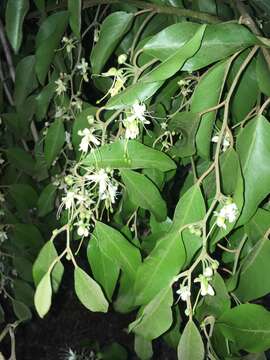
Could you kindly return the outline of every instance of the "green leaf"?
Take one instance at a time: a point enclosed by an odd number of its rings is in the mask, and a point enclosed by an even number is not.
[[[32,315],[30,309],[22,302],[14,299],[12,300],[13,310],[17,318],[21,321],[25,321],[31,319]]]
[[[78,38],[80,38],[81,22],[81,0],[68,0],[68,10],[70,15],[69,18],[69,23],[71,28],[73,32],[76,36]]]
[[[120,270],[119,266],[115,262],[115,261],[102,252],[98,244],[98,240],[94,235],[89,242],[87,250],[87,255],[90,266],[94,277],[102,287],[104,290],[108,299],[111,300],[117,281],[119,276]],[[110,271],[107,270],[110,269]]]
[[[18,223],[13,225],[13,232],[12,243],[18,247],[20,249],[26,250],[27,251],[35,257],[41,246],[43,246],[44,241],[38,228],[34,225],[30,223],[26,224],[20,224]]]
[[[146,146],[134,140],[129,141],[118,141],[111,144],[107,144],[92,152],[83,160],[83,164],[87,166],[94,166],[102,168],[109,167],[113,169],[129,168],[129,169],[152,168],[156,168],[162,171],[168,171],[177,168],[175,164],[168,156],[161,152]]]
[[[239,277],[238,286],[234,292],[239,299],[243,302],[250,301],[262,297],[270,292],[270,280],[269,276],[264,276],[270,272],[270,265],[269,261],[270,251],[270,243],[268,238],[264,237],[258,242],[245,258],[242,263]]]
[[[68,20],[68,11],[59,11],[46,18],[40,27],[36,39],[36,73],[39,80],[41,84],[44,84],[49,68],[53,59],[55,55],[55,51],[59,45],[67,24]]]
[[[177,71],[181,69],[186,60],[192,57],[198,50],[201,44],[202,39],[207,25],[203,25],[199,27],[199,28],[191,39],[187,42],[175,52],[171,55],[155,68],[143,77],[140,81],[144,82],[149,82],[162,81],[167,79],[173,76]]]
[[[30,175],[34,175],[35,173],[35,162],[31,155],[29,153],[18,147],[10,147],[7,151],[7,156],[8,160],[13,166],[19,170],[21,170]]]
[[[264,236],[269,227],[270,221],[270,211],[269,211],[259,208],[254,215],[250,220],[245,226],[245,230],[248,236],[248,239],[251,240],[254,245]]]
[[[259,92],[257,81],[256,72],[256,59],[254,58],[248,65],[245,69],[238,83],[232,99],[231,109],[232,113],[232,119],[233,123],[237,123],[243,120],[247,116],[254,106],[257,100]],[[233,64],[230,74],[230,79],[232,83],[240,67],[245,59],[248,55],[250,51],[245,51],[244,53],[240,54]]]
[[[7,36],[12,47],[15,53],[17,53],[21,45],[22,40],[23,36],[23,32],[22,30],[24,19],[29,9],[29,0],[8,0],[6,10],[5,18],[6,24],[6,28]]]
[[[48,167],[52,165],[53,162],[59,154],[60,153],[65,142],[65,130],[62,119],[56,119],[50,126],[46,135],[45,142],[44,153]]]
[[[28,259],[23,256],[14,256],[13,261],[13,265],[18,274],[20,274],[20,278],[32,283],[33,279],[32,274],[32,264]]]
[[[135,335],[134,345],[134,349],[139,359],[143,360],[147,360],[152,359],[153,354],[152,343],[151,341],[147,340],[142,337],[138,335]]]
[[[34,292],[33,288],[29,284],[28,282],[18,279],[15,279],[13,282],[14,287],[13,288],[14,295],[16,300],[17,300],[24,303],[26,305],[30,307],[32,307],[33,306]]]
[[[262,53],[260,52],[258,55],[257,59],[256,68],[256,72],[258,84],[260,91],[267,96],[270,96],[270,73],[269,68]]]
[[[74,280],[75,290],[76,294],[81,302],[85,307],[91,311],[96,312],[107,312],[109,304],[104,296],[102,291],[98,283],[93,280],[85,271],[78,267],[75,267],[74,272]]]
[[[135,289],[134,291],[136,295],[135,303],[138,305],[148,304],[161,290],[169,287],[173,279],[178,273],[184,264],[186,256],[180,233],[176,231],[174,232],[170,232],[162,237],[138,269],[135,284]]]
[[[53,74],[51,81],[45,86],[42,89],[35,99],[36,101],[36,116],[38,121],[39,121],[43,120],[46,116],[49,106],[50,103],[54,95],[56,87],[56,86],[55,82],[56,78]]]
[[[173,303],[173,293],[171,288],[165,288],[159,293],[146,305],[141,308],[139,312],[136,320],[129,325],[129,331],[133,331],[133,332],[147,340],[152,340],[158,337],[168,330],[171,325],[173,320],[171,307]]]
[[[39,283],[36,290],[35,294],[34,299],[35,306],[39,316],[42,318],[46,315],[49,310],[51,305],[52,291],[50,276],[50,272],[47,272],[43,277]]]
[[[205,355],[204,346],[201,336],[196,326],[192,320],[189,320],[181,336],[177,351],[178,357],[179,360],[185,359],[186,360],[203,360]]]
[[[48,184],[42,191],[40,195],[37,203],[38,211],[38,216],[42,217],[54,210],[54,206],[56,195],[56,193],[57,187],[52,184]]]
[[[45,276],[54,260],[58,257],[58,255],[53,243],[49,241],[45,243],[40,252],[34,263],[33,268],[33,277],[36,287],[44,276]],[[52,285],[54,292],[57,292],[61,282],[64,270],[64,268],[60,260],[55,265],[51,272]]]
[[[205,32],[200,49],[196,54],[185,63],[182,70],[187,71],[195,71],[212,63],[225,58],[239,50],[246,48],[257,43],[256,37],[245,27],[241,25],[230,23],[222,23],[220,24],[208,25]],[[185,43],[190,40],[200,26],[199,24],[188,22],[182,22],[169,26],[150,39],[143,47],[144,52],[149,55],[162,61],[166,60],[170,56],[174,53]]]
[[[136,205],[153,213],[158,221],[164,221],[167,216],[167,210],[165,202],[161,196],[159,191],[153,183],[144,175],[134,171],[130,170],[125,170],[121,169],[121,175],[122,179],[127,189],[128,195],[131,201]]]
[[[226,338],[234,342],[238,349],[242,349],[251,352],[261,352],[267,350],[270,346],[270,313],[261,306],[253,304],[242,304],[226,312],[220,317],[216,323],[216,325]]]
[[[97,75],[102,69],[113,52],[122,37],[126,34],[129,29],[134,16],[133,14],[120,11],[119,12],[115,12],[106,17],[101,26],[99,39],[97,43],[94,47],[91,53],[90,59],[92,67],[92,72]]]
[[[122,346],[119,344],[115,342],[110,345],[108,345],[102,348],[102,355],[101,355],[103,360],[127,360],[128,356],[127,350]]]
[[[16,68],[15,79],[15,83],[14,96],[16,107],[22,106],[24,102],[29,94],[38,86],[34,70],[35,68],[35,56],[31,55],[30,56],[24,57],[18,64]]]
[[[180,330],[181,321],[182,321],[180,313],[178,304],[175,304],[172,309],[173,313],[173,323],[169,330],[165,333],[162,337],[168,345],[172,348],[176,350],[177,349],[181,334],[180,333],[179,328]]]
[[[270,133],[270,124],[264,116],[260,115],[248,123],[248,124],[239,135],[237,141],[237,151],[239,155],[241,164],[245,187],[244,200],[244,205],[242,213],[238,222],[239,225],[246,223],[249,218],[255,213],[256,209],[260,203],[270,192],[270,184],[269,180],[270,176],[270,165],[269,161],[270,153],[270,145],[269,141]]]
[[[126,272],[130,279],[134,279],[139,265],[141,261],[140,251],[123,236],[120,232],[109,226],[101,222],[97,222],[94,233],[96,237],[99,246],[102,252],[109,257],[115,261],[118,266],[125,272]]]
[[[224,82],[225,73],[228,66],[228,62],[220,62],[208,70],[202,77],[200,81],[196,87],[192,97],[192,100],[190,110],[193,112],[202,112],[218,104],[222,93]],[[216,111],[213,111],[202,115],[200,125],[196,137],[196,144],[198,155],[205,159],[209,159],[210,155],[210,147],[213,128],[213,124],[215,120],[216,116]]]
[[[174,131],[177,134],[179,134],[179,138],[174,145],[170,151],[170,155],[180,157],[185,157],[194,155],[196,151],[195,138],[199,124],[200,120],[199,115],[195,113],[187,112],[179,112],[169,121],[168,128],[170,131]]]
[[[148,83],[141,81],[129,86],[123,91],[117,95],[113,96],[106,104],[105,107],[108,109],[119,109],[124,108],[128,106],[132,106],[136,101],[143,103],[147,100],[163,85],[164,81],[160,81]]]
[[[17,208],[18,210],[22,209],[26,209],[28,210],[33,208],[37,206],[38,195],[33,187],[27,184],[23,184],[17,183],[19,184],[14,184],[10,185],[9,192],[11,196],[14,200]]]
[[[34,0],[34,2],[36,6],[40,11],[44,11],[45,9],[45,0]]]

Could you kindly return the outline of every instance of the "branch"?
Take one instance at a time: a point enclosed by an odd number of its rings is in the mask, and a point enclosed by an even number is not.
[[[254,20],[249,13],[247,8],[245,4],[244,4],[242,0],[236,0],[235,3],[235,5],[242,18],[241,21],[241,23],[245,25],[257,36],[261,36],[262,34],[259,28]],[[269,71],[270,69],[270,55],[267,49],[266,48],[262,48],[262,51],[265,59],[268,65]]]
[[[148,9],[158,13],[173,15],[199,20],[203,22],[210,23],[216,23],[221,22],[221,19],[216,16],[206,13],[192,10],[169,6],[163,6],[139,0],[126,0],[125,4],[133,5],[140,9]],[[83,0],[83,4],[82,8],[84,9],[93,7],[97,5],[122,3],[122,0]],[[56,6],[47,7],[47,11],[49,11],[66,8],[67,4],[64,2]],[[28,18],[34,18],[40,16],[40,12],[33,12],[29,14]]]
[[[0,41],[2,45],[3,50],[5,55],[9,70],[11,78],[14,84],[15,78],[15,72],[14,68],[11,54],[8,42],[7,41],[5,34],[5,30],[2,22],[0,18]]]

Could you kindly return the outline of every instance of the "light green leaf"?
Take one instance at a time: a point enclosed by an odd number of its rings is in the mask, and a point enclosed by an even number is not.
[[[245,187],[244,200],[244,207],[237,225],[245,224],[251,216],[255,213],[256,209],[260,203],[270,192],[270,164],[269,160],[270,154],[270,144],[269,140],[270,134],[270,125],[266,118],[262,115],[255,118],[251,121],[248,124],[239,135],[237,141],[237,151],[239,155],[242,169]]]
[[[136,320],[129,325],[129,331],[133,331],[133,332],[147,340],[152,340],[158,337],[168,330],[171,325],[173,320],[171,307],[173,303],[173,293],[170,287],[161,290],[148,304],[144,306],[140,309]]]
[[[54,260],[58,257],[58,255],[53,243],[49,241],[45,243],[40,252],[34,263],[33,268],[33,277],[36,287],[44,276],[45,276]],[[60,260],[55,265],[51,272],[52,285],[54,292],[57,292],[61,282],[64,270],[64,268]]]
[[[92,236],[87,249],[87,255],[90,266],[94,277],[103,288],[105,292],[108,299],[111,300],[114,291],[119,275],[120,270],[119,266],[115,262],[115,261],[103,253],[100,248],[98,243],[98,239],[94,236]]]
[[[259,53],[257,59],[256,68],[256,72],[258,84],[260,91],[266,95],[266,96],[270,96],[270,73],[269,68],[266,62],[262,53]]]
[[[18,64],[16,68],[15,79],[15,83],[14,96],[16,107],[22,106],[27,97],[38,85],[35,74],[34,70],[35,66],[35,56],[31,55],[30,56],[24,57]]]
[[[8,0],[7,4],[5,17],[6,23],[6,28],[7,36],[12,47],[15,53],[17,53],[21,45],[22,40],[23,36],[23,32],[22,30],[24,19],[29,9],[29,0]]]
[[[48,71],[55,55],[55,51],[59,45],[67,24],[68,20],[68,11],[59,11],[46,18],[40,27],[36,39],[36,73],[39,80],[41,84],[44,84]]]
[[[242,304],[226,312],[220,317],[216,323],[216,325],[226,338],[234,342],[238,349],[242,349],[253,353],[265,351],[270,348],[270,313],[261,306],[253,304]]]
[[[46,315],[50,308],[51,304],[52,290],[50,277],[50,273],[48,271],[43,277],[39,283],[36,290],[34,298],[34,301],[36,309],[40,317],[42,318]]]
[[[178,360],[203,360],[205,355],[204,346],[201,336],[196,326],[192,320],[189,320],[181,336],[177,351],[178,356]]]
[[[270,273],[270,264],[269,260],[270,252],[270,241],[265,237],[258,242],[245,258],[242,263],[241,266],[238,284],[237,288],[234,292],[239,299],[243,302],[250,301],[262,297],[270,292],[270,277],[265,275]],[[268,225],[269,228],[269,222]]]
[[[134,345],[134,349],[139,359],[143,360],[147,360],[152,359],[153,354],[152,343],[151,341],[147,340],[142,337],[138,335],[135,335]]]
[[[269,227],[270,221],[270,211],[259,208],[258,209],[254,215],[250,220],[245,226],[245,230],[248,236],[249,240],[251,240],[254,245],[264,236]]]
[[[107,144],[92,152],[84,159],[83,164],[87,166],[94,166],[102,168],[109,167],[113,169],[129,168],[129,169],[152,168],[156,168],[162,171],[168,171],[177,168],[175,164],[168,156],[161,152],[146,146],[134,140],[129,141],[118,141],[112,144]]]
[[[135,302],[137,305],[141,305],[149,303],[161,290],[169,287],[173,279],[181,269],[184,264],[186,256],[180,233],[178,231],[174,231],[165,235],[159,240],[154,248],[138,269],[135,284],[135,291],[136,297]]]
[[[96,312],[107,312],[109,305],[98,283],[93,280],[85,271],[78,267],[75,267],[74,272],[74,280],[75,290],[76,294],[81,302],[85,307],[91,311]]]
[[[144,175],[134,171],[130,170],[125,170],[121,169],[121,175],[122,179],[127,189],[128,195],[131,201],[136,205],[153,213],[158,221],[164,221],[167,216],[167,210],[165,202],[161,196],[159,191],[153,183]]]
[[[68,0],[68,9],[70,16],[69,15],[69,20],[70,26],[73,32],[76,36],[78,38],[80,38],[81,22],[81,0]]]
[[[95,227],[94,236],[96,237],[98,245],[103,253],[116,262],[124,272],[126,272],[130,279],[134,279],[139,265],[141,261],[140,251],[123,236],[120,232],[113,228],[101,222],[97,222]]]
[[[220,62],[208,70],[201,79],[196,87],[192,97],[192,100],[190,110],[193,112],[202,112],[214,106],[215,106],[219,103],[225,81],[224,80],[225,74],[228,64],[227,62]],[[205,159],[209,159],[210,155],[210,147],[213,128],[213,124],[215,120],[216,116],[216,111],[213,111],[202,115],[200,125],[196,137],[196,144],[198,155]]]
[[[202,39],[207,25],[203,25],[199,27],[199,28],[191,39],[187,42],[174,53],[171,55],[155,68],[143,77],[140,81],[145,82],[149,82],[162,81],[167,79],[173,76],[177,71],[181,69],[186,60],[192,57],[198,50],[201,44]]]
[[[62,119],[56,119],[50,126],[46,135],[45,142],[44,153],[48,167],[50,167],[54,161],[61,151],[63,146],[65,142],[65,130]]]
[[[232,23],[222,23],[220,24],[208,25],[199,51],[191,58],[186,62],[182,70],[187,71],[195,71],[212,63],[225,58],[239,50],[246,48],[258,42],[257,41],[256,37],[244,26]],[[150,39],[144,46],[144,52],[149,55],[162,61],[166,60],[170,56],[174,53],[185,43],[190,40],[200,26],[199,24],[188,22],[180,22],[166,28]]]
[[[48,184],[42,191],[40,195],[37,203],[38,209],[38,214],[41,218],[42,217],[53,211],[54,207],[55,200],[57,187],[52,184]]]
[[[134,16],[132,13],[128,13],[121,11],[115,12],[106,17],[101,26],[99,39],[97,43],[94,47],[91,53],[90,59],[93,73],[98,74],[102,69],[111,55],[117,45],[121,39],[129,29]]]

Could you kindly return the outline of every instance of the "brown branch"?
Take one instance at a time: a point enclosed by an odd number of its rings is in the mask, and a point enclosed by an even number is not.
[[[242,0],[235,0],[235,4],[236,8],[241,16],[241,23],[245,25],[257,36],[261,36],[262,34],[259,28],[254,20],[249,13],[247,8],[245,4],[244,4]],[[269,71],[270,69],[270,55],[267,49],[262,47],[262,51],[265,59],[268,65]]]
[[[163,6],[146,2],[147,1],[135,0],[126,0],[125,4],[133,5],[140,9],[148,9],[153,11],[157,13],[161,13],[171,15],[177,15],[183,17],[187,17],[187,18],[199,20],[208,23],[216,23],[221,22],[221,19],[216,16],[206,13],[192,10],[169,6]],[[93,7],[99,5],[108,4],[112,4],[121,3],[121,0],[83,0],[83,4],[82,8],[84,9]],[[46,11],[51,11],[61,9],[65,9],[67,6],[66,1],[56,6],[47,7]],[[40,12],[33,12],[28,15],[28,18],[34,18],[40,16]]]
[[[11,78],[14,83],[15,79],[15,72],[14,68],[11,54],[8,42],[5,35],[5,30],[2,22],[0,18],[0,41],[2,45],[3,50],[8,66]]]

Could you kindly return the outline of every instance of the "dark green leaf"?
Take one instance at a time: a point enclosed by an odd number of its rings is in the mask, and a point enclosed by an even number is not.
[[[258,84],[260,91],[266,95],[266,96],[270,96],[270,71],[269,66],[268,66],[262,53],[259,53],[257,58],[256,69],[257,78]]]
[[[42,217],[46,215],[51,212],[54,208],[56,193],[57,187],[52,184],[48,184],[43,190],[40,195],[37,204],[38,210],[38,214],[41,218]]]
[[[9,41],[15,53],[17,53],[21,45],[23,34],[22,30],[24,19],[29,9],[29,0],[8,0],[7,4],[5,17],[6,23],[6,30]]]
[[[143,360],[147,360],[152,359],[153,354],[152,343],[151,341],[147,340],[142,337],[138,335],[135,335],[134,345],[134,349],[139,359]]]
[[[129,30],[131,23],[135,15],[121,11],[118,12],[115,12],[106,17],[104,21],[101,26],[99,39],[97,43],[93,49],[90,57],[92,68],[93,73],[98,74],[102,69],[111,55],[117,45],[126,32]]]
[[[76,36],[78,38],[80,38],[81,22],[81,0],[68,0],[68,9],[70,16],[69,15],[69,20],[70,26],[73,32]]]
[[[30,309],[22,302],[14,299],[12,300],[13,310],[17,318],[21,321],[25,321],[31,319],[32,315]]]
[[[47,163],[48,167],[51,166],[53,162],[59,154],[60,153],[65,142],[65,130],[62,119],[56,119],[49,128],[47,134],[46,133],[45,144],[44,153]]]
[[[136,205],[153,213],[158,221],[164,221],[167,216],[167,210],[165,201],[162,198],[159,191],[153,183],[144,175],[134,171],[130,170],[125,170],[121,169],[121,175],[122,179],[127,189],[128,195],[131,201]]]
[[[35,162],[31,155],[29,153],[18,147],[10,147],[7,151],[7,156],[8,160],[13,166],[19,170],[21,170],[28,174],[33,176],[35,173]]]

